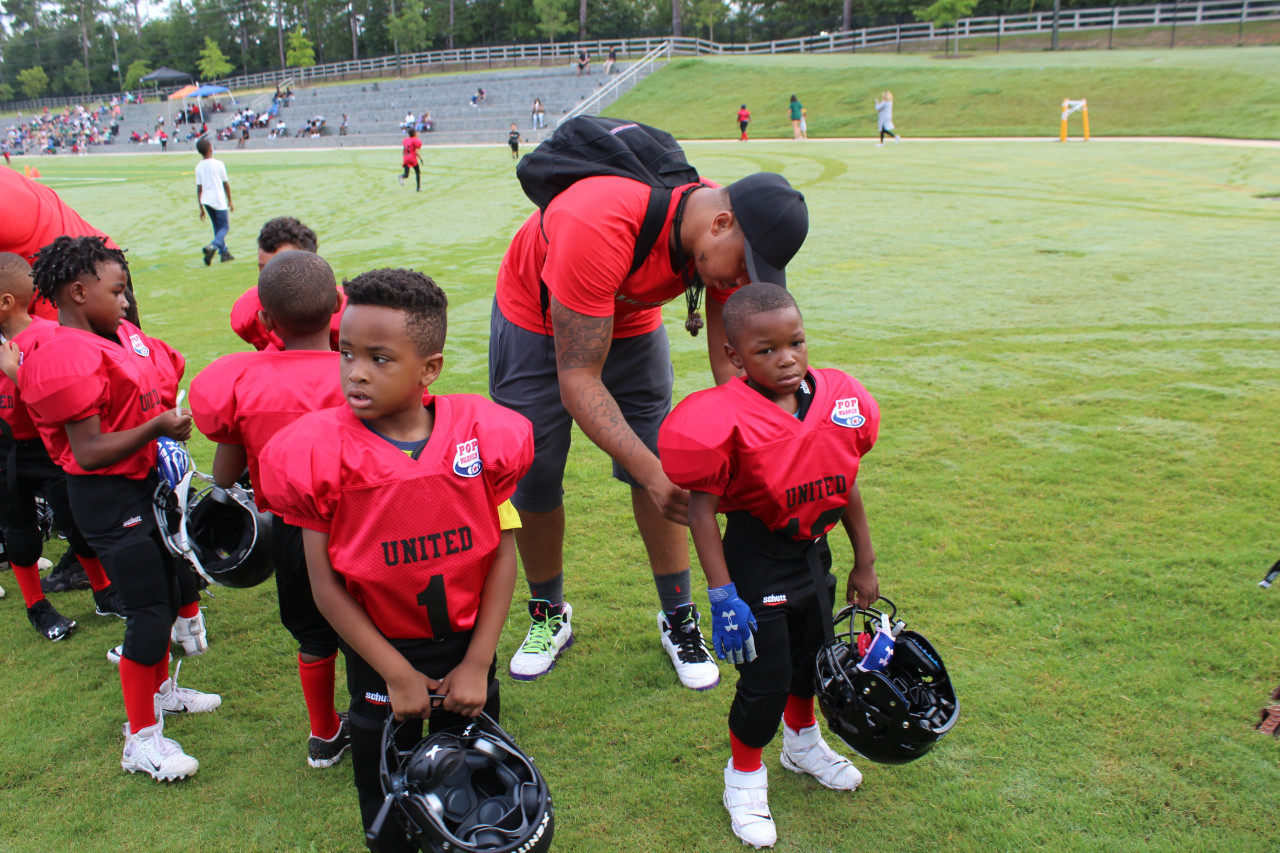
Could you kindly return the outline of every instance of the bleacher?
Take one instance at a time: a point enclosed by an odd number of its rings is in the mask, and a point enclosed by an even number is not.
[[[514,121],[529,144],[538,142],[553,130],[558,119],[616,76],[605,77],[600,63],[593,63],[592,74],[578,78],[570,65],[510,69],[298,88],[278,115],[286,121],[287,136],[269,140],[267,129],[254,128],[245,149],[268,150],[275,148],[397,146],[405,134],[401,126],[407,112],[431,114],[434,131],[419,133],[424,144],[505,144],[510,123]],[[154,132],[156,115],[169,115],[165,102],[150,101],[142,105],[126,105],[120,125],[120,142],[115,151],[157,152],[159,146],[128,143],[130,132]],[[296,132],[315,116],[324,116],[326,123],[321,137],[296,137]],[[541,98],[545,111],[546,128],[537,132],[532,128],[531,107],[534,97]],[[229,124],[235,108],[228,103],[228,111],[206,116],[211,131]],[[271,105],[270,95],[239,96],[239,103],[263,110]],[[165,125],[171,136],[169,150],[190,150],[195,143],[172,139],[176,132],[167,117]],[[470,106],[470,97],[483,86],[487,97],[478,107]],[[215,143],[223,151],[234,149],[239,141],[238,131],[234,139]],[[338,135],[343,113],[348,117],[348,135]],[[185,136],[188,128],[179,125],[176,136]],[[628,65],[619,62],[614,70],[623,71]]]

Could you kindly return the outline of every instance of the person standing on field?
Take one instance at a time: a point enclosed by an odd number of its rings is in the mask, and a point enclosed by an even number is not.
[[[802,139],[800,126],[803,116],[803,105],[793,93],[790,98],[789,108],[791,121],[793,126],[793,139]]]
[[[741,105],[737,115],[738,121],[740,128],[740,141],[748,141],[747,129],[750,118],[750,112],[745,103]]]
[[[209,266],[215,253],[220,255],[220,262],[235,260],[224,242],[229,229],[229,212],[234,211],[228,177],[224,164],[213,157],[213,147],[209,138],[202,138],[197,144],[197,150],[203,158],[196,168],[197,198],[200,211],[200,219],[204,221],[207,210],[214,232],[213,241],[202,249],[205,266]]]
[[[886,132],[893,137],[896,143],[901,141],[900,136],[894,133],[895,127],[893,120],[893,96],[891,91],[886,90],[883,94],[882,99],[876,99],[875,106],[877,112],[880,140],[876,147],[883,147]]]

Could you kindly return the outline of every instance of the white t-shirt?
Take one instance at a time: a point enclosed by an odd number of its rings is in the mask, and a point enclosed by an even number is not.
[[[201,204],[216,210],[228,210],[228,201],[224,188],[224,182],[229,182],[228,176],[224,164],[215,158],[204,158],[196,167],[195,172],[196,182],[201,191],[200,200]]]

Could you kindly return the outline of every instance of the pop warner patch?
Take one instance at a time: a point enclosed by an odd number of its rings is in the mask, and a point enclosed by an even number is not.
[[[478,439],[473,439],[457,444],[453,468],[456,474],[468,478],[478,476],[483,469],[478,446]]]
[[[832,421],[838,425],[851,428],[858,428],[866,422],[866,418],[860,414],[858,398],[854,397],[837,400],[832,411]]]
[[[149,356],[149,349],[143,342],[138,334],[134,333],[129,335],[133,350],[140,356],[145,358]]]

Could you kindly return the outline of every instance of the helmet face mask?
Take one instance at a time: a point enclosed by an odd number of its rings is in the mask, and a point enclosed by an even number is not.
[[[419,849],[433,853],[535,853],[549,849],[554,829],[554,817],[549,792],[539,771],[504,730],[484,713],[471,723],[431,734],[406,751],[396,746],[397,725],[389,719],[384,728],[381,776],[385,798],[382,810],[367,834],[368,845],[376,851],[384,834],[402,831]],[[392,812],[399,821],[385,821]]]
[[[185,473],[175,488],[163,480],[157,487],[154,500],[156,521],[166,546],[172,554],[187,560],[205,581],[235,588],[253,587],[269,578],[274,570],[269,554],[270,515],[256,510],[251,492],[237,485],[224,489],[213,484],[210,478],[192,468]],[[205,485],[201,488],[196,487],[197,481]]]
[[[909,763],[930,751],[955,725],[959,712],[959,703],[940,655],[922,634],[905,630],[902,622],[894,620],[897,635],[892,658],[882,671],[862,671],[856,666],[861,660],[853,621],[858,615],[866,619],[861,633],[873,633],[875,624],[883,621],[881,610],[847,607],[836,616],[837,634],[818,653],[815,677],[816,696],[829,729],[851,747],[872,761],[890,764]],[[848,619],[849,627],[841,634],[839,625]]]

